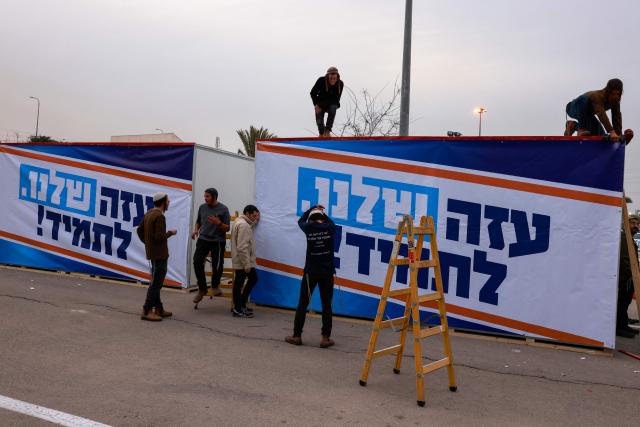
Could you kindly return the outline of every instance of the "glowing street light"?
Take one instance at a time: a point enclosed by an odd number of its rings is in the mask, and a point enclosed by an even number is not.
[[[479,132],[478,136],[481,136],[482,124],[482,116],[487,110],[486,108],[482,107],[478,107],[474,109],[474,113],[478,114],[479,116]]]

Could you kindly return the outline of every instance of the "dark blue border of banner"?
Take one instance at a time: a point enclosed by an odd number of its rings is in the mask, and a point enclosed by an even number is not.
[[[612,191],[622,191],[623,185],[625,145],[621,143],[591,139],[537,137],[497,138],[484,137],[480,138],[390,138],[352,138],[323,140],[319,139],[275,139],[270,141],[375,156],[398,160],[406,160],[492,173]]]
[[[13,147],[80,160],[165,176],[189,181],[193,179],[192,174],[195,144],[182,144],[178,145],[168,144],[115,144],[107,143],[97,144],[14,144]]]

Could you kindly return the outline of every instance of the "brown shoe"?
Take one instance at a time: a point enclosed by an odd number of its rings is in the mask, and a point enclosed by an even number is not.
[[[335,343],[329,336],[322,336],[321,342],[320,343],[320,347],[323,348],[327,348],[332,346],[336,344]]]
[[[162,317],[156,313],[155,309],[147,310],[143,309],[143,311],[141,317],[142,320],[158,322],[156,321],[162,321]]]
[[[167,317],[171,317],[172,316],[172,312],[164,310],[165,309],[159,309],[161,310],[157,310],[157,313],[163,318]]]
[[[302,341],[300,336],[287,336],[286,338],[285,336],[285,341],[290,344],[295,345],[302,345]]]
[[[211,292],[213,297],[221,296],[223,293],[220,289],[219,287],[212,287]]]
[[[198,291],[196,295],[193,300],[193,302],[197,304],[198,303],[202,300],[205,295],[205,293]]]

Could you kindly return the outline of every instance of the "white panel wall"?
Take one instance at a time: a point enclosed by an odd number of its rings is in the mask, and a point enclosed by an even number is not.
[[[236,212],[241,213],[245,205],[255,203],[255,162],[253,158],[235,154],[226,151],[204,146],[196,145],[193,187],[193,205],[191,223],[192,230],[198,208],[204,201],[204,189],[211,187],[217,188],[219,195],[219,201],[228,206],[231,216]],[[191,286],[196,286],[196,281],[192,264],[192,258],[195,247],[194,241],[190,241],[190,256],[187,261],[191,277]]]

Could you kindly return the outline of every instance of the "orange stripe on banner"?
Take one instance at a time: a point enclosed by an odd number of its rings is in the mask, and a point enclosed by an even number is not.
[[[38,248],[43,249],[72,258],[92,263],[104,267],[132,276],[141,277],[147,280],[151,278],[150,273],[146,272],[142,272],[125,266],[96,258],[80,253],[39,241],[31,239],[18,235],[0,230],[0,237],[2,237],[21,242]],[[165,279],[165,284],[176,287],[182,287],[181,283],[177,281],[169,279]]]
[[[295,147],[277,146],[258,144],[257,149],[261,151],[349,164],[410,173],[484,185],[544,195],[614,206],[622,207],[622,198],[594,193],[566,189],[545,185],[522,182],[500,178],[491,177],[430,167],[399,163],[385,160],[372,159],[341,154],[313,151]]]
[[[136,173],[103,166],[90,164],[79,161],[54,157],[39,153],[18,150],[5,146],[0,146],[0,151],[19,156],[29,158],[70,166],[86,170],[89,170],[116,176],[148,182],[174,188],[190,191],[192,190],[192,184],[187,183],[183,183]]]
[[[560,341],[578,343],[586,345],[602,347],[605,346],[603,342],[557,330],[500,316],[447,303],[446,308],[448,313],[460,315],[468,318],[483,321],[502,326],[551,338]],[[376,286],[337,277],[336,284],[349,288],[377,295],[381,294],[381,288]],[[264,267],[300,276],[303,276],[303,269],[274,261],[258,258],[257,264]],[[422,306],[437,309],[436,302],[421,303]],[[399,296],[392,299],[405,301],[406,296]]]

